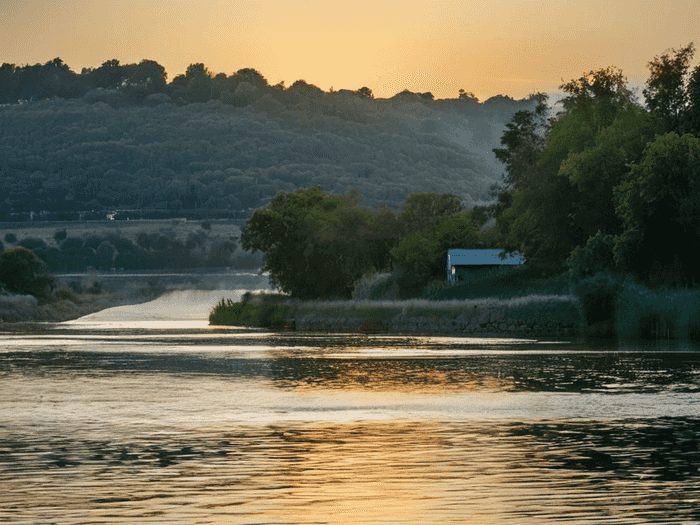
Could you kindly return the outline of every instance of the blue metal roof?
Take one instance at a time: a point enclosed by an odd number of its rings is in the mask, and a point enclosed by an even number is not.
[[[452,249],[448,251],[448,266],[475,265],[519,265],[525,262],[524,257],[518,253],[511,254],[502,259],[500,256],[503,250],[495,249]]]

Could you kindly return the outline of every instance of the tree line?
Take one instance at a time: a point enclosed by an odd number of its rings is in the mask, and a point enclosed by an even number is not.
[[[629,88],[621,70],[611,67],[590,72],[561,86],[565,94],[561,112],[552,117],[547,115],[544,94],[536,110],[517,112],[501,138],[501,146],[494,151],[507,168],[496,204],[489,208],[496,220],[499,241],[505,249],[522,251],[531,264],[548,272],[563,271],[569,265],[578,278],[587,278],[601,271],[630,275],[651,285],[692,286],[700,283],[700,267],[695,260],[700,238],[700,67],[690,65],[695,49],[692,43],[680,49],[673,49],[653,58],[648,64],[650,75],[643,90],[644,102],[638,101]]]
[[[112,210],[208,210],[208,214],[246,212],[264,205],[277,191],[321,185],[329,192],[342,195],[355,188],[372,203],[386,202],[398,205],[410,191],[455,192],[471,204],[489,199],[489,188],[498,175],[490,149],[497,144],[502,129],[517,110],[534,107],[534,98],[518,101],[498,96],[481,103],[470,97],[441,100],[406,92],[387,100],[373,99],[369,89],[328,93],[301,81],[286,89],[268,86],[261,75],[245,69],[225,78],[237,80],[219,98],[203,103],[174,104],[175,93],[152,93],[139,101],[128,95],[138,81],[152,79],[146,71],[160,69],[148,64],[143,71],[104,64],[92,85],[107,86],[90,89],[81,98],[48,100],[0,106],[0,179],[0,216],[21,217],[44,211],[69,217],[81,212]],[[208,75],[205,68],[193,68],[189,75]],[[13,83],[6,79],[0,81],[0,92]],[[240,88],[248,94],[243,98],[234,97]],[[57,63],[46,68],[66,72]],[[111,68],[123,72],[109,76]]]
[[[319,186],[310,188],[278,193],[265,207],[254,212],[242,232],[241,244],[244,249],[265,254],[262,272],[269,271],[272,286],[301,299],[326,298],[349,298],[357,282],[365,275],[384,270],[401,270],[397,282],[402,296],[416,295],[430,281],[445,276],[445,252],[450,248],[470,248],[483,247],[491,241],[489,234],[478,231],[488,217],[481,210],[465,211],[460,195],[445,193],[413,193],[408,195],[400,208],[383,205],[371,207],[362,205],[362,196],[355,191],[343,196],[325,194]]]
[[[516,112],[501,137],[501,147],[493,150],[506,169],[494,204],[465,210],[457,194],[410,193],[399,210],[386,207],[362,207],[359,194],[325,195],[319,187],[281,192],[250,217],[241,238],[243,248],[264,253],[264,270],[270,272],[272,284],[298,298],[349,297],[361,276],[380,270],[399,270],[398,284],[403,295],[416,294],[432,280],[444,280],[446,253],[449,248],[496,248],[524,253],[531,269],[546,276],[568,271],[574,286],[594,288],[591,296],[608,303],[615,285],[626,276],[650,286],[698,286],[700,279],[697,257],[700,235],[700,66],[689,67],[695,49],[692,43],[681,49],[668,51],[650,61],[643,103],[633,95],[621,70],[611,67],[593,71],[560,86],[566,95],[556,116],[550,114],[545,94],[536,95],[537,107]]]

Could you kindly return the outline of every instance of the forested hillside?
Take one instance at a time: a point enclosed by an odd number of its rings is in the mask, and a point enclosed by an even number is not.
[[[6,216],[16,212],[109,210],[120,209],[215,209],[244,211],[259,208],[279,191],[320,185],[331,194],[345,194],[353,188],[365,196],[366,204],[401,203],[408,193],[418,191],[451,192],[462,196],[467,206],[492,199],[488,189],[501,178],[502,168],[490,150],[497,145],[505,125],[517,110],[534,109],[535,99],[519,101],[499,96],[481,103],[464,93],[456,99],[433,100],[432,95],[403,92],[389,99],[374,99],[368,88],[327,93],[301,80],[289,87],[269,85],[255,70],[242,70],[230,77],[209,74],[206,68],[192,68],[188,83],[178,76],[169,85],[138,77],[108,79],[107,72],[130,70],[104,66],[63,81],[54,73],[54,83],[26,80],[28,65],[0,78],[0,90],[5,101],[21,95],[33,100],[54,94],[54,99],[0,105],[0,213]],[[200,92],[196,82],[210,83]]]

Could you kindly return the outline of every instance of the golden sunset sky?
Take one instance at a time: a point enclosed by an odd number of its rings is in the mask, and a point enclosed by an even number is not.
[[[588,71],[613,65],[621,68],[633,85],[641,85],[648,76],[646,65],[656,54],[694,42],[700,47],[700,0],[640,0],[636,1],[596,0],[317,0],[0,0],[0,63],[39,64],[60,56],[78,74],[83,67],[98,67],[103,61],[115,58],[124,64],[154,59],[166,68],[169,81],[191,63],[203,62],[211,72],[230,74],[246,66],[259,70],[272,85],[283,80],[288,86],[300,78],[325,90],[369,86],[378,97],[388,97],[405,89],[431,92],[438,98],[455,98],[460,88],[474,92],[481,100],[500,93],[520,99],[535,91],[554,92],[557,86]],[[698,64],[699,51],[692,64]]]

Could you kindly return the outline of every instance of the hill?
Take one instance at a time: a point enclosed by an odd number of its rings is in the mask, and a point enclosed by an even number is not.
[[[156,94],[135,105],[116,90],[91,90],[83,98],[48,100],[0,106],[0,176],[2,184],[0,215],[44,210],[60,212],[127,209],[199,209],[244,211],[262,206],[278,191],[318,185],[333,194],[345,194],[352,188],[364,195],[366,204],[402,203],[407,193],[421,191],[460,193],[468,206],[490,200],[489,187],[500,179],[502,169],[490,149],[498,146],[502,130],[516,110],[533,108],[534,101],[495,97],[482,103],[469,99],[433,100],[425,94],[403,92],[390,99],[375,99],[345,90],[328,94],[301,81],[286,90],[269,89],[243,108],[228,102],[226,96],[205,103],[175,104],[167,94]]]

